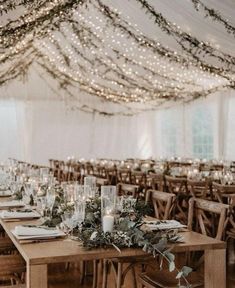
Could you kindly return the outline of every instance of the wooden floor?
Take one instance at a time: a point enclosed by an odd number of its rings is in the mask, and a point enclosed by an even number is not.
[[[49,288],[74,288],[78,287],[87,288],[92,288],[92,275],[86,277],[85,283],[82,285],[80,285],[80,280],[79,265],[73,264],[66,270],[65,264],[60,264],[49,267]],[[229,248],[227,268],[227,288],[235,288],[235,255],[234,251],[235,247],[233,243],[229,243]],[[127,277],[123,287],[128,288],[132,288],[131,281],[131,275],[127,275]],[[108,280],[108,288],[115,288],[114,283],[114,279],[112,274],[110,274]],[[215,261],[219,261],[219,259],[215,259]],[[221,288],[219,287],[213,287],[216,288]]]

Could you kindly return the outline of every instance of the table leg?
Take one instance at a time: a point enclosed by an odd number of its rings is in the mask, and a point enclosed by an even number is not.
[[[222,288],[226,288],[226,249],[221,249],[215,250],[211,249],[205,251],[205,288],[213,288],[217,287]]]
[[[48,287],[47,270],[47,266],[46,264],[42,265],[31,265],[27,264],[27,288],[46,288]]]

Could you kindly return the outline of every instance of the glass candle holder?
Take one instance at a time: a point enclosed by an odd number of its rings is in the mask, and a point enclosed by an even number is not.
[[[107,213],[107,212],[111,213],[112,212],[115,210],[117,193],[116,190],[116,186],[101,186],[101,211],[102,215],[108,214]]]

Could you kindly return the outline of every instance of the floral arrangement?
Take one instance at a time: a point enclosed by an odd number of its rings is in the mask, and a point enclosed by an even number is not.
[[[175,230],[168,230],[150,231],[143,228],[143,217],[150,214],[153,212],[152,208],[147,205],[142,201],[137,201],[133,210],[131,213],[125,212],[120,212],[116,214],[116,222],[113,231],[104,233],[102,229],[101,214],[101,199],[99,198],[88,200],[86,208],[86,217],[82,229],[77,229],[78,240],[82,242],[83,246],[88,249],[103,247],[113,247],[120,252],[122,248],[132,247],[133,248],[141,248],[146,252],[156,257],[160,257],[160,269],[165,258],[169,265],[169,271],[173,271],[176,269],[178,272],[177,276],[180,284],[180,279],[184,278],[188,288],[190,286],[185,277],[193,270],[189,267],[185,266],[179,271],[175,266],[175,256],[171,252],[167,244],[180,242],[182,239]]]

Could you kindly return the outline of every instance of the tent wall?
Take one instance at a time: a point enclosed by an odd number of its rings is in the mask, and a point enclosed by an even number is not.
[[[49,158],[65,159],[69,156],[83,157],[87,159],[101,157],[122,159],[128,157],[134,157],[143,158],[164,156],[162,157],[180,156],[216,158],[235,160],[235,109],[234,90],[225,93],[214,95],[202,100],[191,103],[153,112],[144,113],[131,117],[122,116],[106,117],[96,114],[85,113],[77,110],[69,110],[62,101],[48,100],[23,101],[5,100],[0,100],[0,133],[1,137],[0,154],[0,161],[5,161],[9,156],[36,163],[46,164]]]

